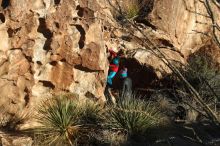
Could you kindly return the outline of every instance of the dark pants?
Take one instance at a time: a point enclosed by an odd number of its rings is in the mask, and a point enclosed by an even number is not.
[[[132,82],[131,78],[127,77],[122,79],[121,89],[122,91],[120,96],[130,96],[132,92]]]

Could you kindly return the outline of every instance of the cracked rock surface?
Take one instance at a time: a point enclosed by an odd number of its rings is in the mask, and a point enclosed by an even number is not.
[[[1,95],[2,104],[7,103],[11,106],[15,107],[19,106],[21,111],[30,105],[36,104],[42,99],[51,95],[62,92],[73,92],[84,98],[89,93],[98,99],[104,100],[103,92],[105,84],[105,77],[107,73],[107,60],[102,31],[102,26],[100,22],[94,18],[99,9],[99,5],[90,7],[90,4],[84,1],[60,0],[24,0],[20,1],[14,0],[1,0],[0,21],[0,34],[1,38],[0,45],[0,75]]]

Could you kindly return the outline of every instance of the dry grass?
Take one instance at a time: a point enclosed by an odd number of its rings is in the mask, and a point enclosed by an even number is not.
[[[152,0],[125,0],[121,1],[119,0],[115,0],[115,2],[109,0],[109,1],[114,8],[113,7],[112,13],[116,18],[123,17],[127,18],[128,19],[132,19],[136,17],[140,14],[142,9],[145,7],[149,7],[149,5]],[[114,11],[117,10],[118,12]]]
[[[1,127],[7,130],[14,131],[19,131],[19,130],[18,126],[23,124],[30,119],[33,118],[33,114],[32,114],[28,111],[23,110],[25,111],[10,112],[10,108],[9,110],[6,106],[2,105],[1,107],[0,105],[0,127]]]
[[[125,0],[127,1],[123,1],[122,6],[122,8],[125,14],[126,18],[131,19],[135,17],[139,14],[140,9],[142,8],[142,4],[143,4],[141,0]]]
[[[98,143],[103,144],[114,146],[117,146],[122,145],[127,142],[127,137],[126,133],[121,132],[121,131],[108,130],[104,130],[99,133],[95,135],[96,140],[97,138]]]

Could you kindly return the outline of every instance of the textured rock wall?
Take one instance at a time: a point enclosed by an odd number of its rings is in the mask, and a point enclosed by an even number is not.
[[[88,97],[104,100],[103,92],[105,85],[105,81],[108,65],[106,53],[104,46],[101,21],[94,18],[98,15],[99,5],[101,3],[82,0],[77,1],[69,0],[1,0],[0,21],[0,34],[1,38],[0,43],[0,98],[1,104],[6,105],[10,108],[15,109],[11,112],[18,112],[29,105],[34,105],[44,98],[57,93],[64,92],[71,92],[81,97]]]
[[[152,9],[145,18],[145,20],[138,20],[147,27],[140,26],[140,28],[155,44],[165,55],[170,61],[178,61],[182,63],[186,63],[188,56],[193,53],[204,47],[208,48],[209,51],[214,50],[212,55],[217,62],[220,62],[218,57],[216,57],[216,54],[219,54],[218,48],[213,41],[212,37],[212,21],[204,4],[204,1],[194,0],[154,0]],[[151,51],[147,52],[140,49],[132,57],[134,58],[142,64],[153,67],[153,68],[157,75],[157,77],[162,78],[164,74],[171,73],[171,70],[158,58],[151,53]],[[212,8],[214,20],[220,25],[220,10],[217,6],[210,2],[210,5]],[[140,47],[135,45],[137,44],[129,45],[125,40],[124,43],[126,47],[131,49]],[[139,37],[144,37],[137,31],[133,33]],[[220,39],[220,31],[216,29],[216,34]]]
[[[207,41],[207,40],[211,38],[203,35],[209,31],[210,31],[211,26],[211,19],[206,16],[208,16],[207,11],[204,4],[202,2],[195,0],[170,0],[169,2],[165,1],[155,1],[153,10],[150,17],[151,21],[151,23],[157,27],[158,29],[163,31],[170,40],[173,45],[178,49],[186,56],[198,49]]]

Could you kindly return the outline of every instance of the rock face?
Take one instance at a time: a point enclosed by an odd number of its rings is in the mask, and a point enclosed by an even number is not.
[[[1,131],[0,140],[0,144],[3,146],[32,146],[33,144],[33,140],[29,137],[25,136],[21,136],[18,134],[11,135],[4,133],[6,132]]]
[[[14,107],[16,112],[18,112],[26,107],[34,105],[44,98],[54,94],[58,94],[61,92],[72,92],[82,97],[90,96],[97,99],[104,100],[103,90],[105,86],[105,82],[108,66],[106,50],[105,51],[101,22],[94,17],[98,15],[99,3],[91,5],[89,1],[81,1],[63,0],[59,1],[45,0],[24,0],[20,1],[14,0],[1,0],[0,21],[0,34],[1,38],[0,45],[0,70],[1,104],[8,104]]]
[[[115,30],[114,33],[115,37],[121,38],[120,43],[130,50],[137,49],[136,52],[131,54],[130,58],[133,58],[141,64],[143,65],[152,67],[156,73],[158,78],[162,78],[164,74],[171,73],[171,70],[164,64],[162,60],[153,54],[152,52],[145,49],[148,44],[152,48],[157,47],[166,57],[168,59],[175,62],[176,61],[183,63],[185,63],[188,57],[188,56],[202,48],[209,48],[209,50],[215,50],[213,56],[218,63],[219,59],[215,54],[219,54],[216,48],[218,48],[215,42],[213,42],[214,38],[212,38],[213,34],[213,29],[212,20],[214,21],[214,23],[220,24],[220,10],[219,5],[212,2],[208,4],[211,8],[213,18],[211,19],[209,10],[206,9],[206,5],[205,1],[191,0],[171,0],[167,1],[163,0],[145,0],[145,7],[146,11],[144,15],[135,19],[134,20],[141,31],[135,30],[131,33],[119,33]],[[148,38],[154,43],[154,47],[150,43],[141,46],[137,46],[138,42],[135,38],[136,37],[144,39],[143,33],[148,36]],[[220,32],[216,27],[215,32],[219,40]],[[120,4],[123,10],[123,1],[120,1],[119,6]],[[143,41],[138,44],[143,44]],[[114,2],[111,3],[114,5]]]
[[[155,1],[154,4],[154,8],[149,17],[151,21],[151,22],[157,29],[162,30],[169,40],[173,46],[174,46],[179,50],[186,56],[194,52],[207,42],[210,38],[205,35],[206,34],[211,30],[211,22],[209,17],[208,19],[208,14],[204,3],[198,1],[184,0],[172,0],[168,2],[166,1]],[[217,15],[218,15],[216,11],[214,11]]]
[[[63,92],[71,92],[81,97],[86,97],[105,100],[103,93],[105,85],[108,68],[108,63],[105,45],[109,48],[117,50],[120,45],[126,49],[136,51],[131,58],[143,65],[151,67],[154,71],[156,77],[162,78],[164,73],[170,73],[170,69],[165,66],[161,60],[154,56],[151,52],[143,51],[144,46],[130,38],[129,33],[116,28],[120,26],[113,17],[116,12],[111,10],[108,2],[104,0],[21,0],[0,0],[1,5],[0,12],[0,89],[1,87],[0,98],[1,104],[8,104],[11,113],[18,112],[35,105],[46,97]],[[205,8],[204,4],[199,1],[185,0],[154,0],[151,7],[144,20],[137,23],[142,25],[141,30],[145,33],[149,34],[150,39],[154,42],[169,59],[184,63],[189,55],[207,44],[210,40],[209,34],[211,29],[211,21]],[[219,10],[214,4],[213,8],[216,13],[214,15],[216,22],[220,21]],[[134,31],[134,35],[138,37],[144,37],[140,32]],[[213,47],[213,42],[206,46]],[[220,59],[216,55],[215,59]]]

